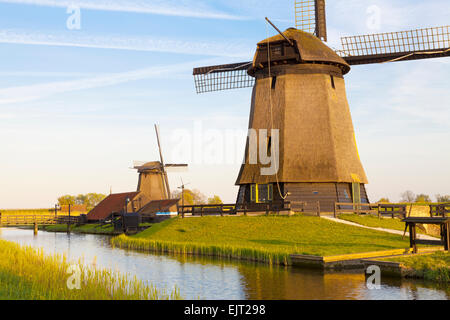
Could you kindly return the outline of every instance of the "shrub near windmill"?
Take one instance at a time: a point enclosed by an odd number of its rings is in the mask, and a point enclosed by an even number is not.
[[[252,62],[247,62],[207,67],[195,68],[193,72],[197,93],[248,87],[253,87],[249,126],[249,135],[246,146],[245,161],[240,170],[236,183],[240,187],[236,204],[283,201],[291,201],[292,210],[301,209],[300,202],[306,202],[311,210],[318,203],[323,212],[332,212],[335,202],[369,203],[365,187],[368,181],[359,156],[345,86],[344,75],[350,71],[350,65],[390,62],[450,56],[449,26],[443,27],[392,33],[342,38],[343,50],[336,53],[323,42],[327,40],[325,13],[325,1],[321,0],[296,1],[296,17],[297,27],[303,29],[290,28],[283,32],[277,29],[278,35],[259,42]],[[274,164],[261,161],[261,154],[270,156],[275,163],[275,170],[268,174],[265,170]],[[255,154],[260,156],[255,162]]]

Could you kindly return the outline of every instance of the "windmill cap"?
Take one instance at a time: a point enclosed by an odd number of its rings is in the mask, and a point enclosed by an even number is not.
[[[350,65],[333,50],[318,38],[310,33],[299,30],[295,28],[289,28],[282,33],[289,39],[293,41],[300,55],[301,61],[304,63],[310,63],[317,62],[321,63],[338,64],[344,75],[350,71]],[[279,34],[259,42],[258,46],[264,45],[268,43],[280,42],[281,41],[287,41]]]
[[[148,162],[140,166],[134,167],[139,171],[137,172],[142,172],[154,170],[160,170],[161,168],[161,162],[157,161],[151,161],[153,162]]]

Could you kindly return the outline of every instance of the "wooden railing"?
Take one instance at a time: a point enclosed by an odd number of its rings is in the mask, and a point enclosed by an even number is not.
[[[430,216],[432,217],[437,216],[448,217],[446,216],[450,215],[450,203],[444,203],[446,204],[430,205],[429,204],[430,210]]]
[[[334,216],[336,217],[340,214],[344,213],[365,214],[375,214],[379,217],[386,215],[388,215],[393,218],[397,216],[401,218],[405,218],[411,214],[412,206],[410,206],[409,213],[407,209],[408,205],[406,204],[397,205],[393,204],[365,204],[343,203],[335,203]]]
[[[407,204],[396,205],[392,204],[378,204],[378,217],[380,217],[384,215],[390,215],[393,219],[396,215],[397,216],[401,218],[406,218],[407,216]],[[410,210],[411,213],[412,208],[412,204]]]
[[[238,206],[236,211],[245,215],[249,213],[264,212],[267,216],[271,212],[279,213],[283,211],[291,211],[291,202],[287,201],[273,201],[275,202],[261,203],[243,203]]]
[[[237,205],[236,204],[204,205],[192,205],[178,206],[178,215],[184,218],[186,214],[194,216],[221,215],[219,216],[230,215],[235,215],[239,213],[244,213],[242,214],[261,212],[266,213],[267,215],[271,212],[291,211],[290,202],[271,202],[267,203],[245,203]]]
[[[366,204],[362,203],[358,204],[352,203],[335,203],[334,210],[334,217],[336,217],[340,214],[345,213],[354,213],[360,215],[360,214],[364,214],[377,213],[378,204]]]
[[[43,215],[42,215],[2,215],[0,218],[0,225],[5,226],[21,226],[38,224],[39,225],[66,224],[74,224],[78,222],[78,217],[68,216]]]
[[[227,215],[236,214],[236,208],[235,204],[216,204],[212,205],[193,205],[177,206],[178,214],[183,217],[187,214],[194,216],[198,215],[202,216],[207,215],[222,215],[220,216]]]

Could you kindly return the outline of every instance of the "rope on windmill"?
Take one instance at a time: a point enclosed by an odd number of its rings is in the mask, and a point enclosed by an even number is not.
[[[269,79],[271,76],[271,71],[270,50],[270,40],[269,35],[268,26],[266,23],[267,43],[268,63],[268,69]],[[280,197],[284,200],[287,198],[288,194],[287,192],[285,195],[282,194],[280,185],[279,181],[278,172],[277,161],[275,161],[275,173],[276,177],[277,187]],[[270,87],[269,89],[269,100],[270,106],[271,124],[271,128],[272,130],[274,126],[273,123],[273,110],[272,95],[272,91]]]

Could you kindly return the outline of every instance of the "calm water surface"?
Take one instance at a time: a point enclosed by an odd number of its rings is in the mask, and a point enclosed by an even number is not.
[[[80,258],[87,264],[135,275],[140,279],[149,282],[161,289],[171,290],[175,286],[179,289],[182,296],[187,299],[304,299],[394,299],[398,300],[411,299],[450,299],[450,288],[445,285],[439,285],[431,282],[404,280],[382,277],[382,288],[378,290],[367,290],[364,274],[358,273],[334,273],[277,266],[268,266],[260,264],[198,257],[166,256],[125,250],[111,247],[107,236],[40,232],[35,237],[32,230],[4,228],[0,232],[0,238],[43,249],[47,253],[65,253],[70,260],[77,262]]]

